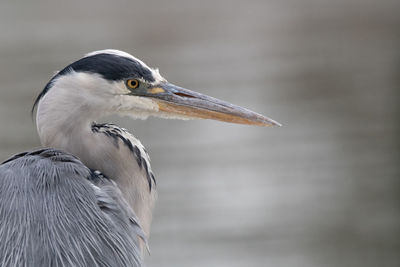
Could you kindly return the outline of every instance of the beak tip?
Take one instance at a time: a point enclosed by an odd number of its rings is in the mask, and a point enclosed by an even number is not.
[[[265,118],[265,121],[263,126],[264,126],[275,127],[273,126],[281,127],[282,125],[282,124],[276,121],[269,118]]]
[[[273,121],[272,125],[275,126],[280,127],[283,125],[281,123],[274,121]]]

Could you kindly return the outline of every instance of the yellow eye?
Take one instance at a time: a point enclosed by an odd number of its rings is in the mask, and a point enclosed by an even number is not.
[[[134,89],[138,87],[139,85],[139,81],[135,79],[128,79],[126,83],[128,87]]]

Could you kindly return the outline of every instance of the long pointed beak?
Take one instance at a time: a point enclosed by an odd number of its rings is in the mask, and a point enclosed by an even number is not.
[[[191,118],[212,119],[226,122],[251,125],[264,126],[281,126],[281,124],[267,117],[239,106],[205,95],[179,87],[170,83],[164,82],[152,88],[147,89],[145,96],[153,98],[157,103],[159,107],[159,111],[167,113],[180,115]]]

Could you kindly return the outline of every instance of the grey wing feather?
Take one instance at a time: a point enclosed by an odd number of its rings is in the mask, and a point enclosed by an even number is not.
[[[90,178],[93,184],[93,186],[97,199],[97,203],[104,213],[106,215],[115,223],[119,223],[120,227],[125,227],[127,224],[127,220],[129,220],[129,227],[134,229],[136,234],[145,245],[147,250],[149,251],[149,249],[146,236],[139,223],[139,221],[136,215],[129,205],[122,196],[122,193],[119,189],[115,182],[110,179],[106,177],[100,172],[96,170],[92,170],[92,174]]]
[[[66,153],[52,149],[43,149],[31,152],[18,154],[0,166],[0,266],[143,266],[139,237],[145,241],[145,236],[132,210],[128,207],[115,184],[98,172],[90,170],[75,157]]]

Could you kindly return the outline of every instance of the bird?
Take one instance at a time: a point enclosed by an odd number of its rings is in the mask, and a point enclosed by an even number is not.
[[[111,123],[96,123],[100,119],[111,114],[127,115],[135,119],[145,119],[152,116],[170,119],[209,119],[240,124],[263,126],[281,126],[278,122],[249,110],[209,96],[180,87],[168,82],[156,68],[150,68],[142,61],[128,53],[119,50],[107,49],[88,53],[55,74],[40,93],[35,101],[32,109],[42,147],[13,156],[0,164],[0,241],[0,266],[144,266],[144,253],[147,249],[153,210],[157,196],[156,180],[151,167],[149,154],[139,140],[125,129]]]

